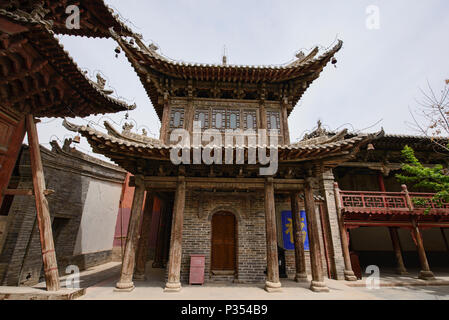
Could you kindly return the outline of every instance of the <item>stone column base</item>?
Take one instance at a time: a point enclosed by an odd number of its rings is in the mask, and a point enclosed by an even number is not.
[[[310,281],[312,282],[311,283],[310,290],[314,292],[328,292],[330,291],[328,287],[326,286],[325,282]]]
[[[114,288],[114,291],[117,292],[130,292],[134,290],[135,288],[134,283],[132,282],[119,282],[116,284],[116,288]]]
[[[308,278],[307,273],[296,273],[295,277],[295,281],[298,282],[308,282]]]
[[[145,274],[134,274],[133,279],[133,280],[138,281],[145,281],[146,279]]]
[[[266,281],[265,285],[265,289],[268,293],[281,292],[282,292],[281,283],[279,282],[274,282]]]
[[[434,272],[428,271],[420,271],[419,275],[419,279],[426,280],[434,280],[436,279],[433,273]]]
[[[173,293],[180,292],[182,288],[181,283],[179,282],[175,283],[167,282],[165,287],[164,292],[169,293]]]
[[[344,274],[346,282],[347,281],[357,281],[357,278],[352,270],[344,270]]]

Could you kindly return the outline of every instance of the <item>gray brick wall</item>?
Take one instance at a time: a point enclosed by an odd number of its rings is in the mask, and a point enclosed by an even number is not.
[[[266,247],[264,201],[263,193],[254,193],[242,195],[238,195],[219,193],[215,195],[211,193],[203,194],[188,192],[186,196],[186,202],[184,216],[183,241],[183,248],[181,272],[181,281],[185,283],[189,280],[190,254],[202,254],[206,256],[205,280],[209,281],[212,275],[210,271],[211,247],[211,221],[213,214],[219,211],[228,211],[236,214],[238,239],[237,246],[237,273],[236,280],[243,283],[255,283],[264,282],[266,278],[265,272],[266,268]]]
[[[60,150],[49,151],[41,146],[41,152],[47,189],[54,189],[55,193],[47,197],[53,226],[59,225],[58,230],[53,230],[56,253],[60,275],[65,275],[65,270],[68,265],[75,264],[82,270],[112,260],[111,251],[106,251],[76,256],[73,255],[76,240],[90,180],[96,179],[104,179],[109,182],[115,182],[121,185],[126,174],[120,169],[108,164],[103,164],[78,153],[73,156],[69,153]],[[22,285],[34,285],[43,279],[43,267],[39,235],[36,220],[34,197],[30,196],[15,196],[9,211],[5,242],[0,257],[0,284],[13,286]],[[18,162],[19,182],[18,189],[32,189],[31,171],[28,148],[24,145],[24,150]]]

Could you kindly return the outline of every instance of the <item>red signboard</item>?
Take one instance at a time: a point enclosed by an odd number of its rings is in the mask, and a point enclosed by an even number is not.
[[[205,255],[191,255],[190,268],[190,278],[189,283],[192,284],[204,284],[205,259]]]

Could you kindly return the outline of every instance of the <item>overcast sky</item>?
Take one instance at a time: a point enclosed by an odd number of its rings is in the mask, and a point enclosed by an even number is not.
[[[428,80],[437,91],[443,88],[445,79],[449,79],[449,0],[410,1],[402,0],[369,1],[361,0],[322,1],[286,0],[169,0],[105,0],[107,4],[117,11],[134,31],[142,34],[147,44],[155,41],[164,55],[176,60],[203,63],[220,63],[224,45],[227,49],[228,63],[243,65],[279,65],[291,61],[298,50],[310,51],[315,46],[326,48],[334,44],[337,38],[344,40],[344,46],[337,56],[337,69],[329,64],[321,75],[308,90],[289,118],[290,133],[293,142],[315,127],[318,118],[330,129],[345,127],[354,130],[377,131],[383,126],[388,133],[417,134],[405,123],[412,120],[408,108],[417,109],[416,99],[421,97],[420,88],[425,88]],[[59,37],[65,48],[82,69],[88,70],[93,78],[98,71],[108,79],[108,85],[115,90],[114,94],[138,106],[136,110],[130,112],[130,118],[137,123],[136,130],[144,128],[158,136],[160,124],[149,99],[138,77],[123,53],[116,59],[114,49],[117,45],[113,40],[94,39],[75,37]],[[43,119],[43,123],[39,125],[40,142],[48,147],[48,141],[55,139],[63,140],[74,135],[62,127],[62,120]],[[125,113],[71,120],[78,124],[86,124],[91,120],[100,124],[95,128],[105,131],[102,127],[104,119],[123,126]],[[379,29],[369,29],[376,16],[366,11],[369,6],[378,6],[380,20]],[[83,138],[79,150],[91,150]]]

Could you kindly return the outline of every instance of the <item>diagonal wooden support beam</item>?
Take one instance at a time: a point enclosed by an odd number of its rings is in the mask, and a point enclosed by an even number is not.
[[[30,151],[30,157],[36,208],[38,226],[39,230],[42,254],[47,291],[57,291],[60,289],[59,276],[56,257],[52,231],[52,226],[48,203],[45,194],[45,181],[36,125],[32,114],[28,114],[26,117],[26,125]]]

